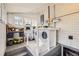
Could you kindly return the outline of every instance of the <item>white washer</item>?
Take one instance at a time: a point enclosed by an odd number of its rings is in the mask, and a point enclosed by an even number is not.
[[[57,40],[56,32],[57,30],[53,28],[40,28],[39,31],[39,44],[41,49],[39,50],[43,52],[42,53],[47,50],[49,51],[51,49],[49,48],[56,47],[56,38]]]
[[[41,55],[47,51],[49,51],[49,43],[48,36],[49,38],[48,34],[48,31],[47,30],[43,28],[39,28],[38,31],[39,29],[39,55]]]
[[[34,29],[33,32],[33,34],[36,41],[38,38],[38,29]]]

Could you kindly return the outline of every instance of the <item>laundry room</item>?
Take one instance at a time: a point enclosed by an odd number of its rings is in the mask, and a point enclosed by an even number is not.
[[[79,25],[79,3],[0,3],[0,34],[1,32],[0,36],[1,40],[0,38],[0,56],[79,56],[79,27],[78,29]]]

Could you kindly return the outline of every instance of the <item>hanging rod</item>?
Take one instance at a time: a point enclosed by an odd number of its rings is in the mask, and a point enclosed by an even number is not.
[[[78,11],[71,13],[60,16],[57,17],[61,17],[68,16],[74,14],[79,13],[79,11]]]
[[[71,15],[78,13],[79,13],[79,11],[75,11],[77,12],[74,12],[67,14],[60,16],[55,17],[54,15],[54,18],[52,18],[52,22],[53,20],[53,19],[58,18],[59,18]]]

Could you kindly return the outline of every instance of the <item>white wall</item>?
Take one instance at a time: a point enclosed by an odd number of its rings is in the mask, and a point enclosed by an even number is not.
[[[6,48],[6,25],[5,25],[7,22],[7,16],[6,9],[6,5],[4,4],[0,4],[0,8],[3,10],[0,10],[0,17],[2,20],[2,22],[0,24],[0,56],[3,56],[5,52]]]
[[[68,4],[67,2],[67,4],[63,3],[61,4],[56,4],[56,16],[60,16],[64,15],[68,13],[73,13],[71,12],[79,11],[79,4],[77,3],[72,3]]]
[[[6,26],[5,25],[0,23],[0,56],[3,56],[5,52],[6,46]]]
[[[57,27],[61,28],[60,32],[59,33],[59,42],[65,45],[71,46],[77,48],[79,47],[78,43],[79,45],[79,12],[78,14],[70,15],[71,16],[62,17],[61,20],[57,25]],[[71,35],[73,36],[73,40],[69,40],[68,37],[70,35]]]
[[[74,47],[74,48],[78,48],[79,50],[79,13],[78,13],[71,15],[62,17],[60,18],[61,20],[58,24],[57,22],[57,27],[61,28],[61,30],[59,32],[59,42],[62,44]],[[78,8],[79,4],[57,4],[56,7],[56,12],[57,10],[56,15],[59,16],[63,15],[74,12],[79,10],[79,6]],[[69,40],[68,37],[70,35],[71,35],[73,36],[73,40]]]

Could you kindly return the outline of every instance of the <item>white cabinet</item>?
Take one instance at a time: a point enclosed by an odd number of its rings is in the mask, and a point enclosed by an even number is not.
[[[3,56],[5,52],[6,46],[6,26],[5,25],[0,23],[0,56]]]

